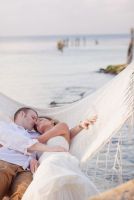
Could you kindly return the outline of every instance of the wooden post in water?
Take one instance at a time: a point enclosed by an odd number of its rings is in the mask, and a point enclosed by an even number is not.
[[[128,49],[127,58],[127,64],[130,64],[132,61],[133,57],[133,53],[134,39],[134,30],[132,27],[131,32],[131,37]]]

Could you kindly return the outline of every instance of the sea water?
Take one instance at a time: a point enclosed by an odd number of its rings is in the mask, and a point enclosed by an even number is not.
[[[98,73],[99,69],[105,67],[110,64],[118,64],[126,62],[127,51],[129,40],[129,35],[98,35],[80,36],[53,36],[17,37],[10,37],[0,38],[0,91],[5,94],[16,100],[28,105],[45,108],[50,106],[54,103],[59,106],[61,105],[70,103],[78,100],[89,93],[94,91],[114,77],[111,75]],[[60,39],[68,39],[68,47],[64,48],[63,52],[57,50],[57,41]],[[75,43],[79,38],[79,45]],[[98,44],[95,43],[97,39]]]

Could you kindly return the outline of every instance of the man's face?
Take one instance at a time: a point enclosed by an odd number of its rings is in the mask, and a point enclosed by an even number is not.
[[[28,110],[28,112],[26,113],[24,113],[23,117],[22,121],[23,119],[23,126],[25,129],[32,130],[37,121],[38,117],[36,113],[37,112],[35,112],[32,110]]]

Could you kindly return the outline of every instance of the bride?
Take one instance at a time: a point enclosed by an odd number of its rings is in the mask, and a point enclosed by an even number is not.
[[[54,119],[44,117],[40,117],[37,122],[36,130],[40,133],[38,140],[43,143],[47,143],[47,145],[52,146],[60,146],[65,148],[67,152],[45,152],[40,156],[39,161],[40,164],[35,174],[34,175],[32,183],[29,186],[22,199],[23,200],[81,200],[86,200],[90,196],[95,195],[98,191],[94,184],[82,173],[79,166],[79,162],[76,157],[72,156],[69,152],[69,144],[71,139],[80,132],[83,128],[87,128],[96,121],[96,116],[89,120],[85,120],[75,127],[70,130],[69,129],[66,123],[55,123]]]

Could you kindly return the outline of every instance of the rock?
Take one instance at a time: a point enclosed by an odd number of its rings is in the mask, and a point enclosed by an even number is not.
[[[113,74],[117,74],[121,72],[121,71],[127,67],[127,65],[125,64],[120,64],[116,65],[110,65],[106,67],[106,69],[101,68],[99,72],[101,72]]]
[[[97,196],[91,197],[86,200],[133,200],[134,198],[134,180],[131,180],[113,189],[107,191],[103,193],[101,193]]]

